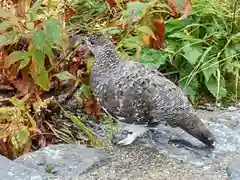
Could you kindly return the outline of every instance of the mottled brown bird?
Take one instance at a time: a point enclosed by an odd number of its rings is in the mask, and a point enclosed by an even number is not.
[[[84,37],[84,40],[94,57],[94,62],[91,69],[91,84],[94,95],[98,98],[101,105],[116,119],[124,123],[131,124],[129,129],[133,131],[125,138],[118,142],[118,144],[126,145],[130,144],[138,137],[148,130],[149,127],[155,127],[160,123],[164,123],[173,127],[179,127],[205,144],[213,147],[215,139],[213,135],[204,125],[196,113],[185,94],[172,82],[166,78],[157,70],[145,65],[132,61],[127,61],[121,60],[116,51],[113,43],[106,36],[91,35]]]

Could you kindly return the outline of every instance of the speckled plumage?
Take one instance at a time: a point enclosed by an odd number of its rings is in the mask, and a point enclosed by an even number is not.
[[[159,72],[157,70],[145,65],[132,61],[125,61],[120,59],[116,52],[113,44],[110,40],[103,36],[89,36],[85,38],[86,44],[94,56],[94,62],[91,71],[91,84],[94,95],[99,99],[101,105],[114,117],[125,123],[148,126],[156,126],[160,123],[164,123],[172,126],[181,128],[204,143],[210,146],[214,143],[214,138],[212,134],[204,125],[196,114],[188,99],[182,91],[172,82],[166,78]]]

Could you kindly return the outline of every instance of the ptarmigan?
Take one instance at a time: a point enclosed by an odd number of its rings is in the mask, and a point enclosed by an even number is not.
[[[149,127],[156,127],[160,122],[175,127],[179,127],[205,144],[213,148],[214,146],[215,139],[213,135],[203,124],[185,95],[175,84],[163,76],[160,72],[155,69],[137,62],[121,60],[116,51],[113,43],[106,36],[92,35],[84,36],[84,40],[90,51],[94,56],[94,61],[92,66],[90,79],[92,90],[95,96],[99,101],[102,107],[111,115],[118,120],[124,123],[131,124],[128,129],[133,131],[124,139],[120,140],[117,144],[127,145],[131,144],[138,137],[147,131]]]

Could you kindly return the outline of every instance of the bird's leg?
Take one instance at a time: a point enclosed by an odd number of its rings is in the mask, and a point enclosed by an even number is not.
[[[139,137],[145,133],[147,130],[148,132],[148,128],[144,127],[146,126],[134,125],[129,125],[131,126],[126,126],[128,127],[124,128],[130,132],[132,133],[130,134],[128,134],[126,138],[119,141],[118,144],[121,145],[129,145],[133,142]]]

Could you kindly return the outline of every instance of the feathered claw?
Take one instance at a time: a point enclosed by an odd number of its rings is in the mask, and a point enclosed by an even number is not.
[[[131,125],[127,127],[127,129],[129,132],[133,132],[132,133],[127,135],[127,137],[119,141],[117,144],[120,145],[126,146],[132,144],[136,139],[144,134],[148,129],[146,127],[135,125]]]

